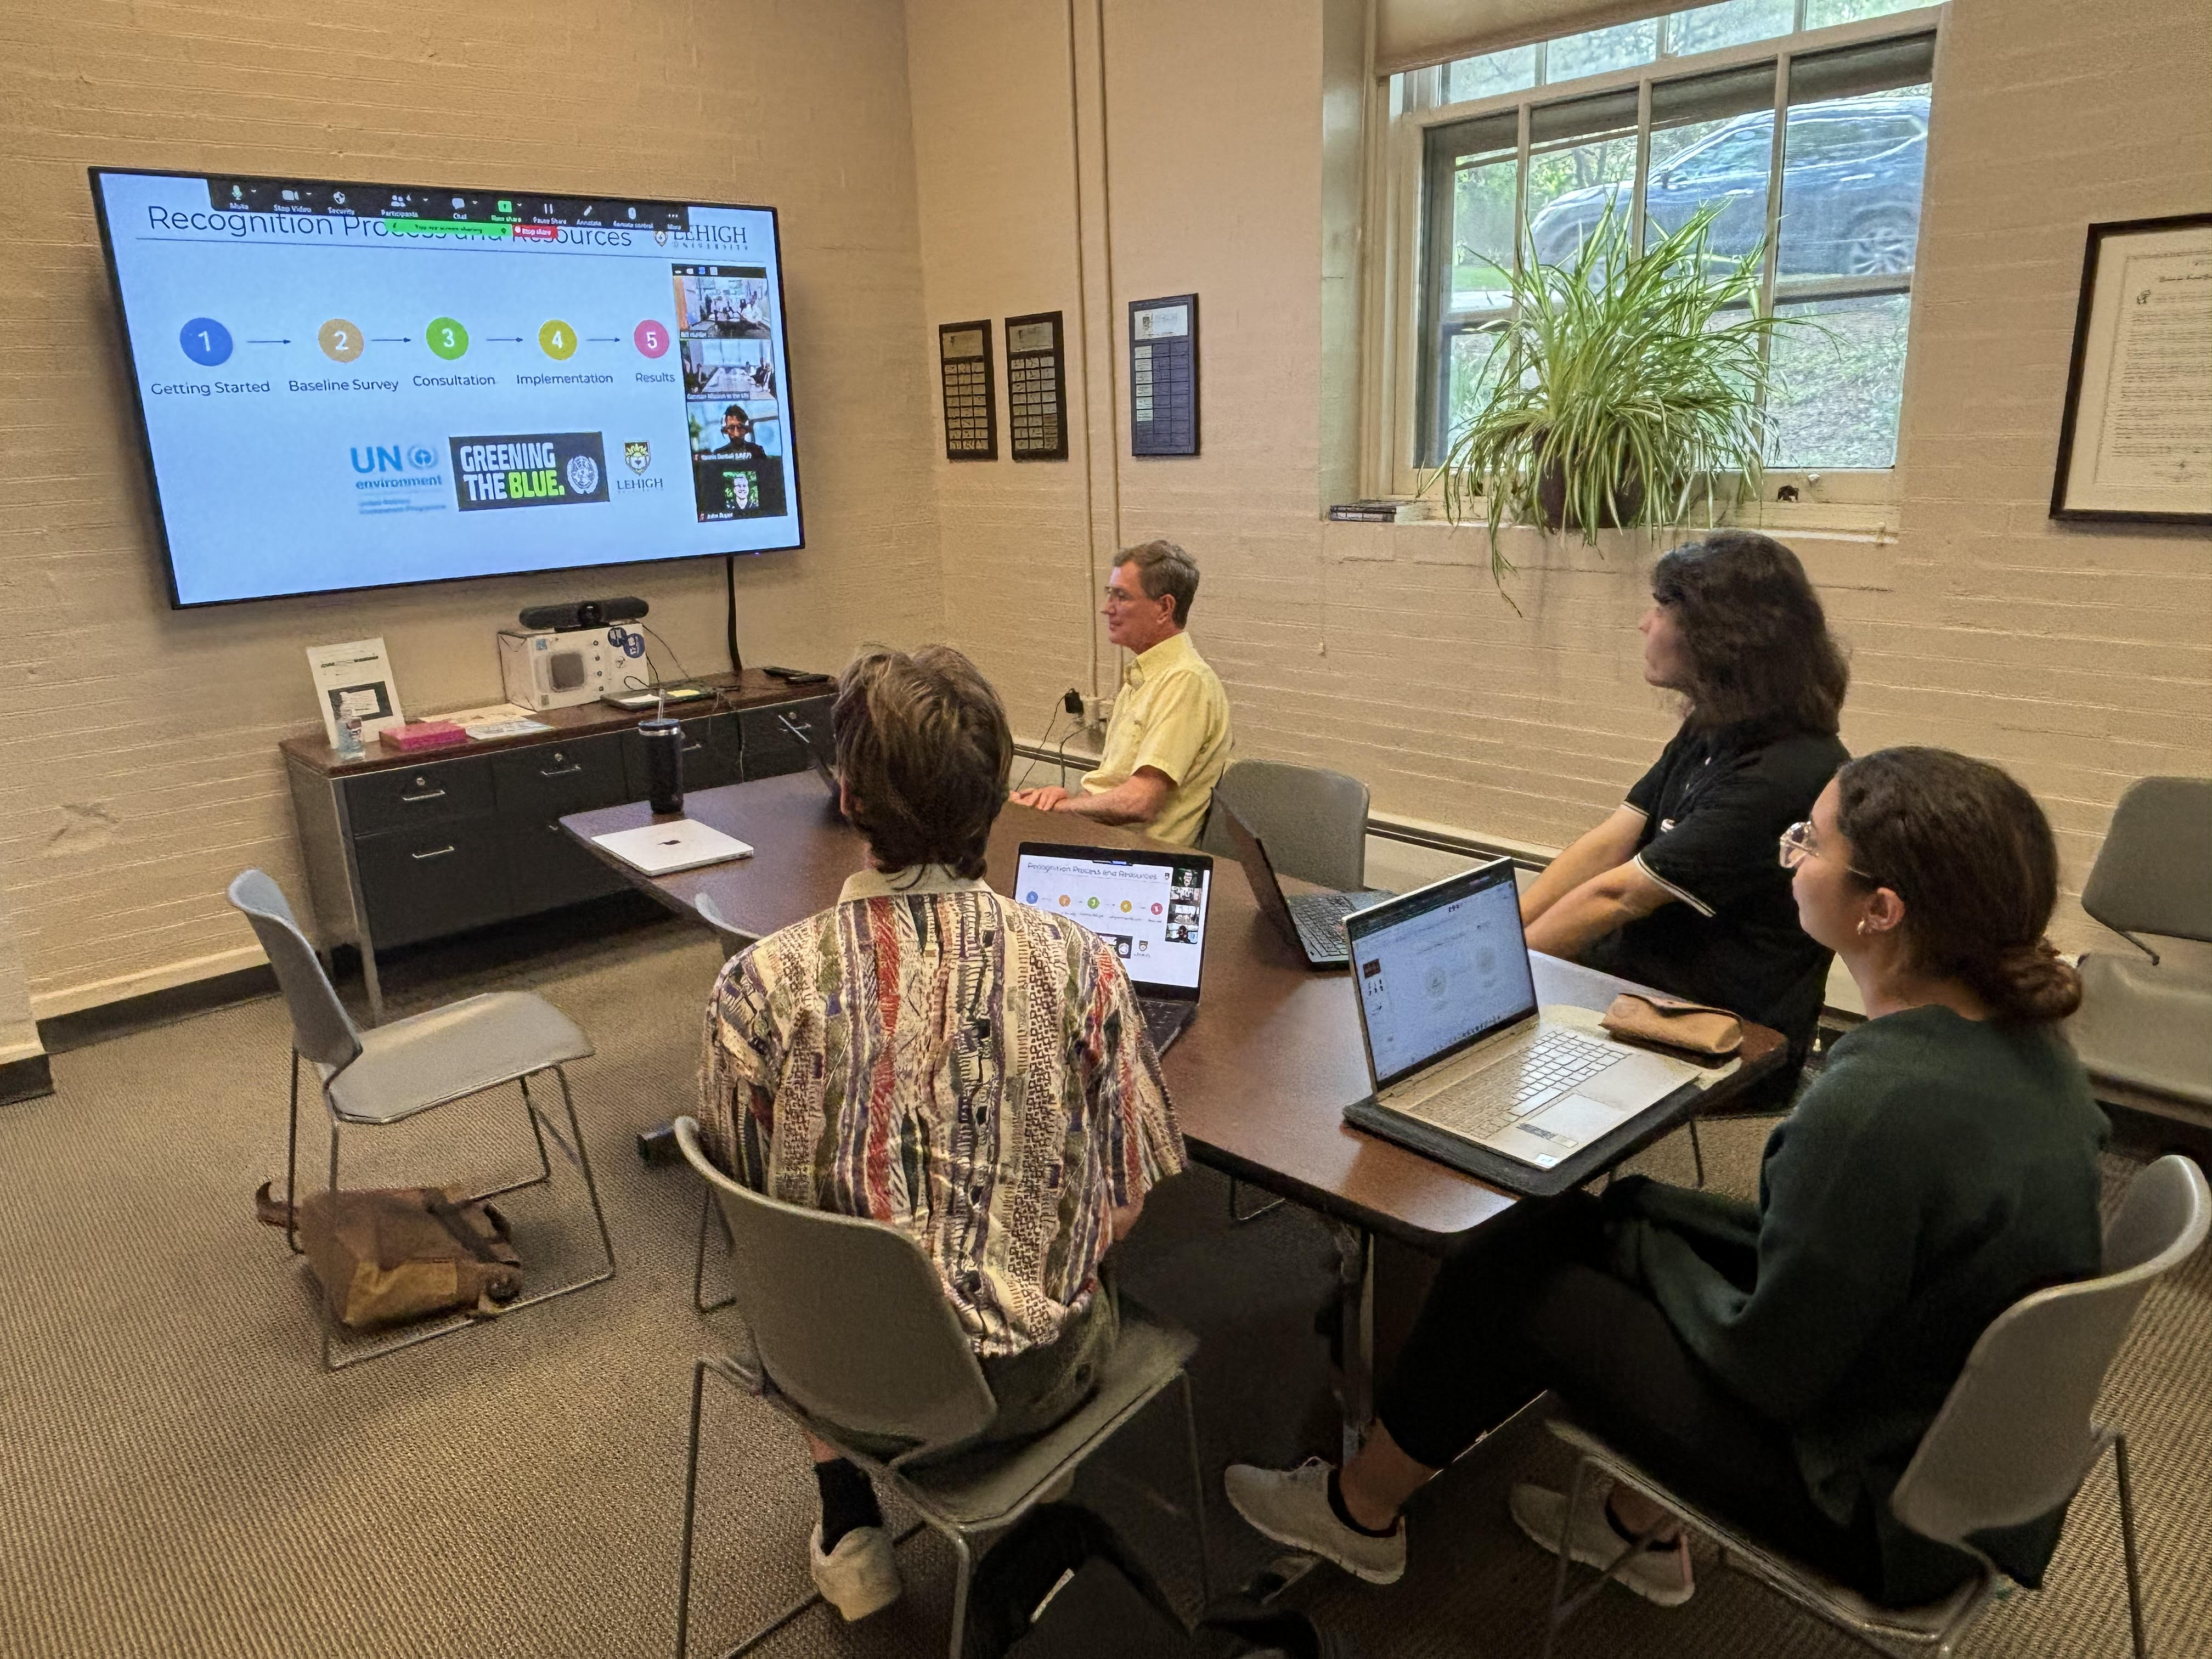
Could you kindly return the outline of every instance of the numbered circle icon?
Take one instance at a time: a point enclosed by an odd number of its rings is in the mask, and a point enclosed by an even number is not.
[[[348,319],[333,319],[325,323],[318,331],[318,344],[325,356],[338,362],[351,362],[360,356],[366,346],[362,330]]]
[[[541,348],[549,357],[564,361],[572,356],[576,348],[577,337],[574,330],[560,319],[545,322],[539,331],[538,338]]]
[[[434,354],[448,362],[463,356],[468,349],[469,337],[465,326],[451,317],[440,317],[431,321],[426,328],[424,339]]]
[[[223,325],[212,319],[202,317],[187,321],[180,332],[179,342],[185,355],[196,363],[207,367],[221,365],[232,355],[234,345],[232,337]]]
[[[665,325],[654,319],[647,319],[638,324],[632,336],[637,349],[648,358],[658,359],[666,352],[672,341],[670,332]]]

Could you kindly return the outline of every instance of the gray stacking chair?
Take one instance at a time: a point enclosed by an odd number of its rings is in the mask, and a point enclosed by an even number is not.
[[[277,884],[263,871],[249,868],[231,883],[228,897],[251,923],[280,984],[294,1025],[286,1195],[288,1244],[300,1254],[295,1218],[301,1060],[313,1066],[329,1117],[328,1185],[333,1195],[339,1190],[340,1127],[384,1126],[508,1083],[518,1084],[538,1150],[540,1171],[533,1176],[474,1195],[486,1199],[551,1180],[544,1136],[550,1134],[581,1174],[601,1241],[605,1268],[584,1279],[518,1298],[507,1311],[551,1299],[613,1277],[616,1261],[562,1065],[593,1054],[592,1043],[574,1024],[538,996],[512,992],[482,994],[364,1031],[349,1016]],[[321,1356],[325,1370],[335,1370],[465,1327],[465,1319],[435,1324],[334,1363],[331,1321],[325,1312]],[[549,1069],[559,1083],[568,1124],[568,1139],[529,1094],[528,1077]]]
[[[2100,1385],[2151,1283],[2196,1252],[2212,1225],[2212,1194],[2196,1164],[2167,1155],[2139,1171],[2105,1234],[2103,1276],[2034,1292],[2007,1310],[1984,1332],[1892,1494],[1892,1511],[1907,1528],[1976,1557],[1980,1571],[1952,1595],[1925,1607],[1889,1610],[1675,1497],[1593,1435],[1568,1421],[1554,1420],[1552,1431],[1578,1452],[1569,1496],[1569,1514],[1588,1475],[1601,1474],[1650,1498],[1717,1542],[1734,1563],[1782,1595],[1881,1654],[1894,1651],[1883,1642],[1911,1643],[1943,1659],[2007,1585],[2002,1571],[1971,1543],[1973,1534],[2033,1521],[2071,1499],[2108,1446],[2113,1453],[2134,1655],[2146,1656],[2125,1436],[2092,1418]],[[1611,1571],[1568,1600],[1565,1595],[1570,1555],[1560,1554],[1544,1652],[1547,1659],[1561,1625],[1603,1588]]]
[[[1367,786],[1354,777],[1332,770],[1268,760],[1243,759],[1231,763],[1217,786],[1200,839],[1201,849],[1233,860],[1236,849],[1216,805],[1229,806],[1262,843],[1277,872],[1340,891],[1364,890],[1366,826],[1370,799]],[[1251,1222],[1281,1207],[1288,1200],[1278,1197],[1248,1212],[1238,1208],[1237,1181],[1231,1180],[1228,1210],[1233,1223]]]
[[[901,1493],[957,1553],[951,1659],[962,1657],[974,1538],[1010,1527],[1171,1383],[1181,1383],[1202,1599],[1208,1595],[1203,1480],[1186,1365],[1196,1339],[1123,1301],[1121,1333],[1091,1399],[1069,1419],[1033,1440],[1010,1445],[969,1446],[997,1409],[987,1381],[926,1254],[909,1237],[878,1223],[775,1201],[728,1178],[704,1157],[696,1119],[676,1120],[682,1151],[719,1201],[735,1243],[732,1266],[748,1340],[731,1353],[703,1356],[695,1364],[678,1595],[677,1659],[688,1659],[691,1573],[703,1389],[710,1374],[763,1401]],[[819,1599],[810,1596],[735,1646],[717,1644],[717,1654],[744,1654]],[[897,1455],[880,1458],[850,1443],[857,1437],[909,1444]]]
[[[2139,948],[2142,957],[2095,951],[2081,959],[2084,999],[2067,1032],[2085,1066],[2099,1079],[2212,1109],[2212,976],[2166,962],[2137,934],[2212,943],[2212,779],[2157,777],[2138,780],[2124,793],[2082,893],[2084,910]]]
[[[1229,805],[1263,843],[1278,872],[1344,892],[1364,889],[1364,845],[1370,796],[1367,787],[1357,779],[1335,771],[1273,761],[1244,758],[1231,763],[1215,788],[1214,801]],[[1201,849],[1227,858],[1235,854],[1224,828],[1210,817],[1201,837]]]
[[[715,1312],[731,1305],[732,1298],[726,1296],[713,1301],[707,1300],[704,1286],[708,1237],[712,1220],[717,1208],[712,1187],[702,1189],[697,1233],[692,1296],[696,1311],[704,1314]],[[723,915],[710,896],[702,891],[693,901],[695,912],[712,929],[726,958],[740,952],[757,941],[753,937],[738,931]],[[725,1243],[735,1247],[725,1225]]]

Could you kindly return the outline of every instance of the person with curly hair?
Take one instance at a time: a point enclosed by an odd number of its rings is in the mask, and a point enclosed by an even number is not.
[[[1614,812],[1567,848],[1522,895],[1522,917],[1530,947],[1740,1015],[1781,1031],[1790,1042],[1789,1065],[1760,1096],[1785,1100],[1813,1043],[1832,956],[1799,927],[1786,873],[1776,866],[1771,850],[1783,828],[1802,818],[1848,754],[1838,735],[1849,669],[1801,562],[1787,547],[1755,532],[1720,530],[1668,552],[1651,572],[1651,605],[1641,622],[1645,680],[1680,696],[1685,714],[1678,732]]]
[[[1891,1511],[1890,1496],[1986,1327],[2025,1295],[2101,1271],[2098,1152],[2108,1126],[2058,1025],[2080,1003],[2080,979],[2044,937],[2057,893],[2057,857],[2050,823],[2028,791],[1996,766],[1939,749],[1893,747],[1847,763],[1778,842],[1779,861],[1805,932],[1845,963],[1869,1017],[1833,1044],[1825,1067],[1766,1141],[1756,1204],[1633,1176],[1556,1200],[1446,1260],[1378,1402],[1376,1431],[1340,1473],[1317,1462],[1288,1473],[1232,1465],[1224,1480],[1233,1504],[1269,1538],[1323,1555],[1372,1583],[1394,1582],[1407,1559],[1401,1507],[1430,1480],[1539,1392],[1552,1389],[1572,1416],[1688,1501],[1890,1607],[1936,1601],[1977,1571],[1973,1558],[1905,1528]],[[1591,1481],[1572,1514],[1561,1493],[1524,1483],[1510,1492],[1510,1517],[1543,1547],[1602,1567],[1622,1557],[1620,1581],[1655,1603],[1679,1606],[1692,1591],[1687,1546],[1662,1509],[1637,1494]],[[2013,1581],[2037,1588],[2063,1522],[2063,1509],[1976,1541]]]

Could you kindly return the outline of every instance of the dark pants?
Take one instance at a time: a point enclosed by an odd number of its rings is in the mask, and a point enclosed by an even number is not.
[[[1443,1468],[1534,1396],[1549,1388],[1563,1400],[1574,1419],[1671,1489],[1746,1533],[1869,1595],[1881,1594],[1881,1564],[1870,1516],[1841,1527],[1814,1505],[1799,1474],[1789,1433],[1727,1393],[1680,1343],[1656,1301],[1604,1270],[1604,1225],[1597,1200],[1575,1193],[1493,1237],[1482,1236],[1444,1262],[1380,1400],[1378,1416],[1403,1451],[1429,1468]]]

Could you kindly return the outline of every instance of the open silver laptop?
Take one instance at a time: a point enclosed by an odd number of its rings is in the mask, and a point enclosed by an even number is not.
[[[1698,1068],[1545,1017],[1537,1003],[1512,865],[1500,859],[1356,913],[1345,921],[1373,1095],[1345,1114],[1357,1125],[1495,1180],[1501,1167],[1475,1150],[1502,1155],[1508,1184],[1514,1164],[1548,1172],[1620,1129],[1698,1079]]]
[[[1218,801],[1213,809],[1221,814],[1234,850],[1259,907],[1285,940],[1316,968],[1341,968],[1349,962],[1343,923],[1344,915],[1393,896],[1388,890],[1325,891],[1285,896],[1263,842],[1233,809]]]

